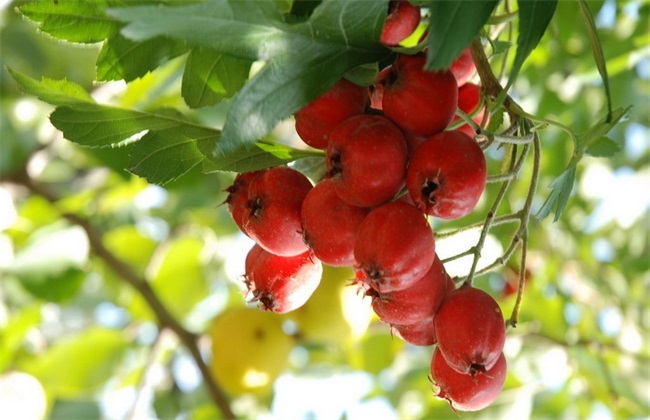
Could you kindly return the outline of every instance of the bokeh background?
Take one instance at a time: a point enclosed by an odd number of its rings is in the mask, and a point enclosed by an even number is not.
[[[220,416],[202,385],[202,378],[192,358],[172,332],[160,329],[148,304],[95,253],[84,230],[61,216],[67,212],[89,218],[107,249],[147,278],[166,307],[188,330],[200,334],[207,331],[213,319],[228,308],[244,307],[241,282],[244,258],[252,242],[238,233],[222,203],[234,174],[201,174],[199,169],[161,188],[123,171],[126,156],[121,149],[85,150],[63,139],[47,120],[52,107],[19,92],[5,65],[32,77],[66,78],[85,87],[99,101],[137,110],[168,106],[186,110],[179,93],[183,56],[130,83],[93,84],[98,46],[63,44],[44,35],[14,11],[15,3],[0,0],[0,176],[0,411],[10,418],[214,418]],[[640,418],[650,416],[650,310],[647,297],[650,290],[649,216],[650,202],[650,3],[641,0],[621,1],[588,1],[594,13],[608,67],[614,106],[634,105],[629,118],[608,133],[621,149],[611,158],[586,157],[579,166],[578,180],[566,211],[559,221],[531,219],[529,226],[528,278],[518,328],[509,330],[506,350],[509,372],[504,392],[490,408],[463,418]],[[296,335],[297,321],[287,316],[284,329],[295,340],[287,368],[264,392],[233,395],[230,403],[238,416],[254,418],[457,418],[444,401],[435,400],[428,377],[431,348],[410,346],[391,336],[389,328],[370,316],[369,299],[337,291],[311,307],[307,317],[329,316]],[[561,1],[549,30],[527,62],[513,90],[513,97],[531,114],[559,121],[580,133],[604,115],[605,98],[584,26],[578,20],[577,2]],[[542,130],[542,170],[533,210],[541,207],[552,183],[571,158],[571,141],[564,132],[550,127]],[[518,252],[508,266],[477,279],[474,284],[495,295],[507,316],[515,303],[509,291],[517,280]],[[484,258],[495,258],[507,244],[511,231],[496,228],[488,238]],[[193,111],[196,119],[219,126],[228,103]],[[527,192],[528,167],[506,198],[510,206],[520,206]],[[437,247],[451,253],[467,249],[477,237],[471,232]],[[8,179],[23,170],[43,191],[26,188]],[[275,132],[282,140],[296,139],[290,120]],[[467,270],[467,260],[459,260],[447,269],[458,274]],[[210,358],[210,339],[200,341],[206,360]],[[479,221],[490,202],[483,201],[474,213]],[[322,332],[317,325],[337,321]]]

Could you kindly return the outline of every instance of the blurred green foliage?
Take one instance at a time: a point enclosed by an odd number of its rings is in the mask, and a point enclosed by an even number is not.
[[[245,246],[223,204],[232,173],[203,174],[198,166],[162,187],[150,185],[123,170],[129,163],[128,148],[86,149],[63,140],[46,119],[53,108],[19,92],[5,65],[34,78],[67,79],[119,106],[149,110],[164,105],[183,109],[178,68],[183,55],[124,87],[118,83],[94,84],[100,45],[65,44],[44,36],[13,10],[18,1],[4,7],[0,20],[0,107],[0,174],[7,180],[24,168],[58,198],[56,205],[8,181],[0,185],[0,275],[2,279],[0,314],[0,380],[15,370],[33,375],[44,389],[50,418],[90,418],[142,413],[162,417],[213,418],[218,415],[198,378],[187,377],[187,353],[160,329],[143,299],[92,251],[82,230],[63,218],[63,212],[90,218],[107,249],[148,280],[165,305],[188,330],[200,334],[225,307],[243,305],[237,273]],[[578,184],[564,214],[558,222],[531,220],[529,227],[529,277],[517,328],[509,330],[506,351],[510,372],[502,396],[489,409],[463,418],[637,418],[649,416],[650,380],[650,309],[646,300],[650,289],[649,193],[650,189],[650,39],[648,32],[650,5],[647,1],[587,1],[594,14],[608,67],[614,106],[634,105],[629,120],[617,125],[608,135],[622,150],[608,159],[586,157],[578,167]],[[387,327],[375,320],[364,337],[347,347],[298,341],[289,375],[300,378],[319,377],[323,382],[340,373],[365,372],[373,385],[363,399],[382,398],[399,418],[455,418],[445,402],[434,399],[427,376],[431,349],[408,346],[391,337]],[[580,134],[606,110],[603,86],[592,58],[588,35],[581,21],[577,2],[560,1],[548,31],[524,65],[511,92],[528,113],[563,122]],[[541,131],[543,151],[540,184],[534,207],[540,207],[552,181],[564,170],[572,154],[570,138],[561,130],[549,127]],[[232,402],[242,417],[256,417],[273,409],[271,397],[243,397]],[[475,284],[499,297],[510,276],[503,270],[478,278]],[[194,110],[192,118],[209,126],[219,126],[227,103]],[[527,182],[517,182],[503,206],[517,209],[527,193]],[[500,227],[491,232],[505,244],[513,229]],[[514,307],[514,296],[499,298],[506,316]],[[484,203],[463,224],[480,220],[489,203]],[[501,58],[512,60],[512,53],[504,52],[493,61],[498,74]],[[528,166],[520,178],[530,178]]]

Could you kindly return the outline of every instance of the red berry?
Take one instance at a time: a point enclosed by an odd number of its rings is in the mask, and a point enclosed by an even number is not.
[[[433,318],[427,318],[412,324],[397,324],[391,325],[391,331],[396,335],[405,341],[413,345],[422,346],[430,346],[436,344],[435,332],[433,322]]]
[[[451,63],[450,69],[454,75],[457,81],[458,86],[462,86],[466,83],[472,78],[476,71],[476,67],[471,54],[470,47],[464,49],[458,57]]]
[[[427,273],[419,279],[404,289],[383,293],[378,292],[372,289],[367,292],[372,298],[372,306],[375,312],[383,322],[391,324],[413,324],[428,318],[433,318],[447,292],[447,280],[448,276],[440,259],[436,256],[434,261]]]
[[[359,227],[354,252],[358,267],[364,273],[366,282],[373,288],[381,293],[389,292],[406,288],[423,276],[430,269],[435,257],[435,247],[433,233],[424,215],[414,207],[403,202],[396,201],[379,206],[371,211]]]
[[[259,175],[263,171],[252,171],[254,172],[240,173],[235,177],[232,185],[227,188],[226,191],[228,195],[225,201],[227,203],[229,211],[235,223],[240,228],[238,229],[243,230],[244,218],[247,211],[248,193],[248,189],[251,181]]]
[[[472,120],[480,126],[488,125],[490,114],[485,112],[485,105],[479,112],[478,108],[481,103],[481,95],[480,86],[472,83],[467,83],[459,88],[458,99],[458,108],[469,115],[475,114]],[[457,129],[471,137],[476,136],[476,133],[469,123],[465,123]],[[458,116],[454,118],[454,122],[461,120]]]
[[[358,227],[369,212],[368,208],[353,206],[340,199],[336,193],[333,179],[325,179],[317,184],[307,195],[303,203],[301,213],[303,233],[305,241],[320,260],[326,264],[334,266],[350,266],[354,264],[354,246],[356,239]]]
[[[412,156],[407,173],[406,183],[410,194],[413,201],[420,210],[430,215],[445,219],[456,219],[468,214],[476,205],[485,187],[487,176],[487,169],[485,157],[479,145],[471,138],[465,134],[457,131],[445,131],[428,139],[417,147]]]
[[[438,348],[434,352],[431,363],[431,376],[434,383],[438,388],[437,397],[447,400],[455,410],[464,411],[477,411],[487,407],[497,398],[501,391],[505,382],[507,371],[507,364],[503,352],[499,355],[493,367],[484,373],[476,376],[459,373],[449,366]]]
[[[248,190],[248,196],[247,209],[243,218],[243,231],[265,249],[270,252],[278,255],[289,256],[301,254],[308,250],[307,245],[303,242],[300,212],[304,198],[312,188],[311,182],[300,172],[286,167],[275,167],[267,170],[251,181]]]
[[[482,290],[469,286],[463,286],[448,295],[441,305],[434,319],[437,340],[439,348],[448,364],[459,372],[475,376],[490,369],[497,361],[504,347],[506,330],[505,323],[501,310],[497,302],[487,293]]]
[[[303,306],[319,285],[322,274],[322,263],[309,252],[294,256],[286,257],[275,255],[256,245],[249,251],[249,255],[255,253],[256,257],[249,266],[247,257],[246,283],[251,302],[260,302],[262,309],[280,313],[285,313]]]
[[[298,134],[304,142],[315,148],[324,150],[327,146],[331,130],[349,117],[363,113],[368,101],[368,94],[366,88],[357,85],[345,79],[341,79],[328,91],[311,102],[295,114],[295,127]]]
[[[385,81],[383,91],[383,111],[385,115],[402,129],[412,134],[423,136],[429,136],[442,131],[451,123],[457,108],[458,85],[451,71],[445,70],[435,72],[424,70],[426,56],[422,53],[415,55],[401,55],[391,67],[391,73]]]
[[[326,156],[326,162],[329,177],[333,179],[338,197],[350,204],[362,207],[373,207],[389,200],[403,187],[407,161],[406,145],[401,131],[386,118],[376,115],[359,115],[350,118],[332,130]]]
[[[406,0],[391,0],[389,4],[389,10],[382,31],[380,38],[381,43],[388,46],[395,46],[412,34],[417,27],[420,21],[420,8],[411,4]]]

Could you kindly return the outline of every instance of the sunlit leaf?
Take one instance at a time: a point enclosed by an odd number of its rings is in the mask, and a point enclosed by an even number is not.
[[[67,1],[33,1],[22,4],[18,9],[23,15],[33,21],[38,22],[40,30],[56,38],[72,42],[87,43],[94,43],[102,41],[119,30],[121,23],[103,12],[110,2],[105,0],[69,0]],[[118,3],[113,0],[113,4]]]
[[[36,377],[50,393],[62,398],[76,398],[84,396],[92,396],[98,390],[117,372],[117,368],[128,345],[126,338],[123,331],[100,328],[90,328],[73,337],[57,342],[50,348],[23,368]]]

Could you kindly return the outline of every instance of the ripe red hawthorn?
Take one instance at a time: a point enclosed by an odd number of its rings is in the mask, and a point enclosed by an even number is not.
[[[322,264],[310,251],[294,256],[284,257],[273,254],[265,250],[256,244],[250,250],[246,260],[246,267],[245,282],[251,302],[260,302],[262,309],[279,313],[287,313],[304,305],[319,285],[322,275]]]
[[[472,78],[476,71],[475,64],[471,55],[470,47],[466,47],[461,53],[451,64],[450,69],[454,75],[457,81],[459,87],[465,84]]]
[[[383,82],[383,93],[382,106],[384,114],[404,131],[419,136],[429,136],[442,131],[450,124],[455,114],[457,107],[458,86],[455,78],[451,70],[429,71],[424,68],[426,57],[424,53],[414,55],[400,55],[391,68],[390,73]]]
[[[362,282],[366,282],[369,286],[382,293],[403,289],[414,283],[430,269],[435,259],[435,246],[433,232],[426,219],[421,212],[409,204],[399,201],[394,201],[374,208],[366,217],[359,227],[354,252],[357,263],[357,268],[363,272]]]
[[[454,410],[465,411],[476,411],[486,408],[497,398],[501,391],[505,382],[507,371],[507,364],[503,353],[499,354],[493,366],[485,372],[476,376],[460,373],[449,366],[438,347],[434,352],[430,368],[432,380],[438,388],[437,397],[448,401]]]
[[[302,140],[312,147],[323,150],[327,147],[331,130],[340,123],[353,116],[363,113],[369,99],[367,89],[357,85],[345,79],[340,79],[333,87],[298,111],[295,115],[295,125],[296,131]]]
[[[387,46],[395,46],[412,34],[417,27],[420,21],[420,8],[411,4],[406,0],[391,0],[389,3],[389,10],[380,37],[380,42]]]
[[[404,289],[382,293],[370,288],[367,294],[372,297],[372,308],[383,322],[390,324],[413,324],[428,318],[433,318],[447,292],[447,283],[448,275],[442,263],[436,255],[433,263],[425,275]]]
[[[301,215],[304,240],[319,259],[326,264],[334,266],[350,266],[355,263],[354,254],[354,247],[359,226],[370,210],[369,208],[354,206],[343,201],[336,193],[336,188],[332,179],[325,179],[315,185],[305,198],[302,206]]]
[[[248,199],[243,217],[242,231],[258,243],[263,248],[272,253],[284,256],[291,256],[301,254],[309,250],[303,240],[300,214],[303,201],[308,192],[312,189],[312,185],[308,178],[300,172],[286,167],[273,167],[265,171],[251,181],[248,188]]]
[[[397,324],[391,325],[391,331],[397,336],[410,344],[418,346],[430,346],[436,344],[435,332],[433,324],[433,317],[427,318],[412,324]]]
[[[503,350],[505,342],[506,331],[504,318],[498,303],[487,292],[470,286],[463,286],[446,296],[434,319],[434,325],[439,349],[446,361],[452,368],[461,373],[476,376],[489,371],[496,362]]]
[[[228,194],[225,202],[232,217],[239,229],[243,231],[244,219],[247,210],[248,194],[248,189],[251,181],[259,175],[263,171],[252,171],[254,172],[241,173],[237,174],[232,184],[225,190]]]
[[[478,108],[481,103],[481,87],[472,83],[467,83],[459,88],[458,99],[458,108],[468,115],[476,114],[472,119],[480,126],[486,126],[489,122],[490,114],[485,112],[486,108],[484,105],[479,111]],[[456,129],[471,137],[475,137],[476,133],[469,123],[465,123]],[[454,122],[459,121],[461,117],[455,116]]]
[[[457,219],[469,213],[476,205],[485,187],[487,179],[487,167],[485,157],[481,148],[472,138],[458,131],[446,131],[431,137],[419,145],[412,154],[407,172],[406,183],[410,196],[417,207],[424,213],[443,219]]]
[[[358,115],[348,119],[333,129],[330,135],[330,140],[326,153],[327,175],[333,180],[337,195],[349,204],[361,207],[372,207],[388,201],[402,188],[406,171],[407,155],[405,141],[401,131],[390,120],[378,115]]]

